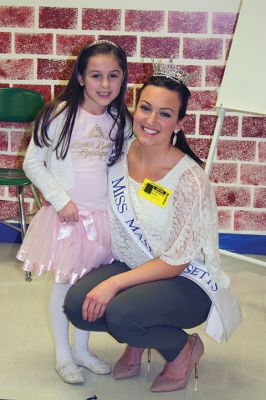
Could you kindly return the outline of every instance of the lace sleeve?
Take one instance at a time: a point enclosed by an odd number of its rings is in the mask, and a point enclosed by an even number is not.
[[[202,170],[196,166],[185,171],[179,181],[174,191],[173,206],[173,219],[171,229],[169,229],[168,241],[169,245],[167,250],[159,257],[170,265],[177,265],[190,262],[203,254],[204,258],[204,262],[213,278],[219,280],[224,286],[228,286],[229,280],[220,268],[220,260],[218,244],[218,222],[216,204],[214,195],[208,179]]]
[[[187,169],[183,174],[174,190],[173,197],[172,223],[168,233],[168,249],[162,254],[160,258],[171,265],[177,265],[189,262],[198,254],[201,248],[201,228],[200,224],[201,214],[200,206],[201,200],[201,192],[199,182],[191,172],[191,169]]]

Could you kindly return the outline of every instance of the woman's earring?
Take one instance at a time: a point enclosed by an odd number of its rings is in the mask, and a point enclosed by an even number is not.
[[[178,129],[174,130],[174,136],[173,139],[172,144],[174,147],[177,141],[178,130],[176,130]]]

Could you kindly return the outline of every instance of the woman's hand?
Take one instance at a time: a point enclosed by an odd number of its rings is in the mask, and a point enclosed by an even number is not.
[[[77,222],[79,219],[78,214],[78,210],[75,204],[71,201],[70,201],[57,213],[59,218],[60,222]]]
[[[111,278],[104,281],[91,290],[86,296],[85,300],[83,304],[82,311],[83,320],[86,320],[90,322],[94,321],[102,317],[105,311],[108,304],[116,294],[118,290],[112,278]]]

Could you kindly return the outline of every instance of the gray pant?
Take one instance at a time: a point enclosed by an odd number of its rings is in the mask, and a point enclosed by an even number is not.
[[[141,284],[119,292],[108,305],[105,314],[99,319],[94,322],[90,322],[82,320],[82,305],[87,293],[101,282],[112,276],[129,270],[126,264],[115,261],[112,263],[93,270],[71,287],[66,295],[64,309],[69,320],[77,327],[84,330],[108,332],[119,342],[142,348],[152,348],[158,350],[167,361],[172,361],[181,351],[187,340],[187,334],[182,330],[198,326],[206,320],[210,307],[211,301],[207,294],[196,284],[183,276]]]

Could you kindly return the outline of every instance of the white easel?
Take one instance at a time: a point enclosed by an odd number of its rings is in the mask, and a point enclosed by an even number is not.
[[[209,175],[211,170],[217,147],[226,111],[231,110],[251,114],[266,115],[266,63],[265,40],[266,12],[266,0],[242,0],[240,13],[224,75],[222,83],[216,104],[218,111],[218,117],[206,165],[205,171]],[[250,257],[224,250],[220,250],[221,254],[233,257],[265,267],[266,267],[266,262]]]

